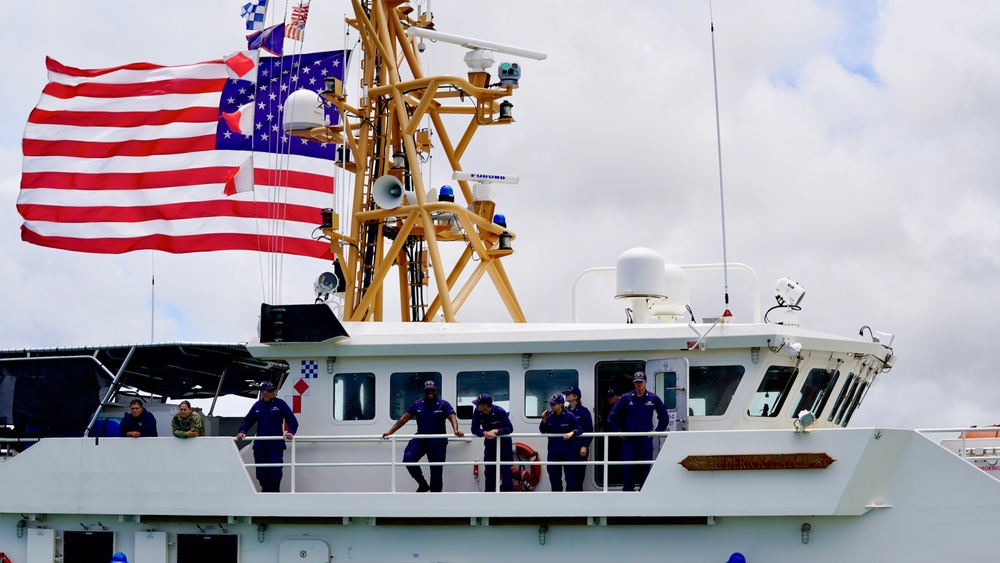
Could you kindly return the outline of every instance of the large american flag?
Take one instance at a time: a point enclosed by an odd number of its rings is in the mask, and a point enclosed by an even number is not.
[[[174,253],[237,249],[331,258],[329,244],[312,239],[323,209],[332,205],[335,146],[287,136],[281,129],[284,98],[297,89],[323,90],[323,76],[342,78],[348,52],[339,51],[260,59],[256,83],[231,78],[223,59],[173,67],[141,63],[94,70],[73,68],[48,58],[49,83],[28,120],[23,141],[24,160],[18,209],[23,218],[22,239],[33,244],[83,252],[118,253],[149,248]],[[253,150],[255,190],[228,196],[224,192],[226,182],[246,160]],[[255,105],[253,132],[235,134],[220,116],[252,101]],[[338,116],[327,110],[332,124]]]

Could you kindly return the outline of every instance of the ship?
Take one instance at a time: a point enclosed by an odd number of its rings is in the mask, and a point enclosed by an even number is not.
[[[790,278],[779,279],[765,310],[755,272],[739,263],[671,264],[649,247],[623,248],[616,264],[581,272],[578,283],[597,275],[615,279],[614,296],[628,311],[621,323],[530,323],[503,264],[515,256],[519,240],[496,205],[496,185],[520,181],[505,171],[464,169],[461,160],[480,128],[511,126],[520,77],[517,57],[544,59],[546,54],[437,29],[432,13],[403,0],[353,0],[347,23],[360,37],[358,96],[337,79],[289,97],[285,132],[307,141],[339,145],[337,165],[352,179],[350,204],[317,217],[316,229],[336,257],[336,269],[317,278],[314,304],[262,303],[257,337],[242,343],[181,342],[0,351],[0,410],[10,425],[0,443],[0,560],[32,563],[105,561],[121,555],[139,563],[394,561],[530,561],[559,557],[606,561],[627,553],[637,560],[710,561],[953,561],[982,557],[1000,495],[996,469],[1000,438],[990,429],[947,429],[944,434],[908,429],[854,427],[849,423],[877,382],[896,362],[893,333],[862,326],[856,334],[838,335],[810,330],[798,321],[806,290]],[[213,402],[229,396],[254,398],[266,382],[295,410],[300,430],[288,441],[279,493],[263,493],[255,477],[252,437],[237,439],[243,416],[215,415]],[[417,466],[443,465],[443,491],[417,493],[401,456],[415,426],[384,436],[430,381],[453,406],[462,436],[448,435],[447,462],[416,461]],[[546,478],[548,437],[538,429],[551,397],[576,387],[597,423],[588,457],[574,464],[584,468],[584,491],[556,492]],[[655,444],[648,476],[636,492],[623,491],[623,462],[613,446],[624,435],[605,426],[613,400],[631,390],[640,371],[669,414],[665,430],[645,432]],[[706,270],[748,278],[750,318],[743,323],[725,307],[712,317],[695,318],[690,277]],[[484,440],[470,435],[475,400],[485,394],[510,414],[516,447],[513,461],[484,461]],[[181,441],[171,436],[169,423],[181,400],[210,399],[205,436]],[[467,73],[425,76],[420,55],[429,41],[466,49]],[[479,285],[494,291],[509,318],[506,322],[458,322],[462,308]],[[156,418],[161,438],[119,439],[116,428],[137,396]],[[418,165],[433,146],[444,152],[455,183],[451,190],[428,186]],[[515,491],[488,491],[484,472],[510,464],[517,479]],[[341,119],[331,126],[321,108],[334,107]],[[53,411],[63,416],[44,425],[36,413]],[[571,290],[574,314],[588,306]],[[384,318],[397,305],[399,320]]]

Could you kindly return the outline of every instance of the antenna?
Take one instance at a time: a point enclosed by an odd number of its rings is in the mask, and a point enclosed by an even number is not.
[[[716,54],[714,36],[714,18],[710,0],[710,24],[712,51],[713,75],[713,81],[715,101],[715,110],[717,137],[718,168],[719,172],[720,202],[722,235],[724,285],[724,295],[725,311],[721,318],[733,317],[729,307],[728,278],[728,265],[726,241],[724,194],[720,123],[719,110],[719,101],[717,81]]]
[[[407,28],[406,33],[411,36],[449,43],[462,46],[467,48],[499,52],[505,54],[539,60],[545,60],[547,55],[542,52],[461,36],[441,32],[415,26]]]

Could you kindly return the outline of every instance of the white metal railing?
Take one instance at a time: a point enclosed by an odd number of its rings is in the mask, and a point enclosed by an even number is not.
[[[576,461],[545,461],[539,452],[539,460],[501,460],[502,439],[509,437],[513,443],[518,438],[549,438],[563,434],[515,433],[499,436],[496,440],[496,461],[479,460],[434,462],[425,461],[413,462],[403,462],[397,444],[401,441],[407,442],[412,439],[434,439],[446,438],[451,442],[470,442],[481,438],[475,436],[457,437],[452,434],[424,435],[391,435],[384,438],[380,435],[296,436],[289,440],[290,460],[279,463],[245,463],[245,467],[278,467],[291,469],[290,492],[298,492],[296,486],[296,469],[308,468],[390,467],[389,492],[397,492],[396,473],[397,467],[464,466],[471,467],[481,465],[492,466],[497,473],[494,490],[499,491],[501,480],[499,472],[502,465],[529,465],[594,466],[603,468],[602,492],[608,492],[610,466],[641,465],[653,465],[655,460],[622,461],[609,459],[609,445],[612,438],[642,437],[666,438],[669,432],[592,432],[579,437],[603,440],[603,459]],[[357,461],[303,462],[297,460],[297,445],[306,443],[387,443],[390,447],[388,460]],[[243,441],[286,440],[281,436],[246,436]]]
[[[941,438],[939,442],[945,440],[958,440],[961,444],[960,450],[954,452],[960,457],[969,461],[984,460],[997,460],[993,465],[1000,463],[1000,427],[973,427],[963,428],[923,429],[916,429],[919,434],[926,435],[950,433],[948,434],[960,433],[955,438]],[[985,432],[991,432],[998,433],[998,437],[981,437],[969,438],[968,433]],[[980,445],[969,447],[969,441]],[[984,445],[986,441],[992,440],[991,445]]]

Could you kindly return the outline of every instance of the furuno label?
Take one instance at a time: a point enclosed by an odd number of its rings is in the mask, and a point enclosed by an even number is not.
[[[470,173],[470,176],[475,179],[501,180],[506,179],[506,176],[502,175],[484,174],[474,173]]]
[[[825,453],[798,453],[794,454],[699,455],[688,456],[679,464],[691,471],[749,470],[800,469],[822,469],[827,467],[835,461]]]

